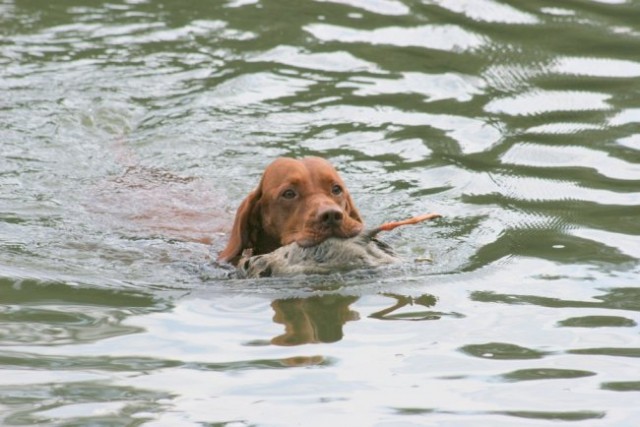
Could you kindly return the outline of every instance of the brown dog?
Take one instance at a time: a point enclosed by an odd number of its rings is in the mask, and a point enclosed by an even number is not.
[[[331,237],[348,238],[357,235],[363,228],[363,222],[342,180],[332,165],[326,160],[316,157],[310,157],[299,160],[288,158],[279,158],[267,167],[257,188],[248,195],[241,204],[236,215],[229,242],[219,256],[218,260],[236,265],[244,249],[252,249],[253,256],[268,253],[282,246],[295,242],[302,247],[312,247]]]

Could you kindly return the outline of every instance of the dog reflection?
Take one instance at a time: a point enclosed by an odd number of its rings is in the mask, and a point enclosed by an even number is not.
[[[272,344],[283,346],[291,346],[312,343],[330,343],[340,341],[343,336],[343,325],[349,321],[358,320],[359,316],[357,312],[350,310],[349,306],[356,301],[359,297],[335,295],[326,295],[307,298],[298,298],[274,300],[271,305],[275,313],[273,318],[274,322],[285,326],[285,333],[276,337],[271,340]]]

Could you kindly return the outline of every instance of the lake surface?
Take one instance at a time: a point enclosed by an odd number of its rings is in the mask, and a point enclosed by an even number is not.
[[[115,0],[111,2],[0,0],[0,424],[68,426],[636,426],[640,415],[640,5],[635,0],[517,1],[477,0],[177,1]],[[337,166],[369,226],[428,212],[441,212],[443,219],[396,230],[383,236],[408,261],[374,271],[283,279],[236,280],[215,262],[240,201],[256,185],[265,166],[278,156],[322,155]]]

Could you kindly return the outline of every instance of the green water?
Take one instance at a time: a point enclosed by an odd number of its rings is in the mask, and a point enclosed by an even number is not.
[[[330,426],[635,426],[640,415],[640,2],[634,1],[351,0],[317,1],[74,1],[0,0],[0,424],[70,426]],[[343,275],[234,281],[212,261],[225,243],[235,209],[274,157],[319,155],[336,164],[368,225],[429,212],[444,214],[441,220],[392,232],[384,237],[408,261],[398,266]]]

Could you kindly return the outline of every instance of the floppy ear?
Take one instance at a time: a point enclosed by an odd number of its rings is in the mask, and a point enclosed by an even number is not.
[[[260,187],[250,193],[243,201],[237,211],[229,240],[226,246],[221,252],[218,257],[218,261],[231,263],[235,265],[245,249],[251,248],[255,245],[257,238],[257,233],[260,221],[259,218],[258,204],[261,194]]]
[[[350,193],[347,192],[346,202],[346,206],[345,210],[348,214],[349,217],[353,219],[362,224],[364,224],[364,223],[355,204],[352,199]]]

